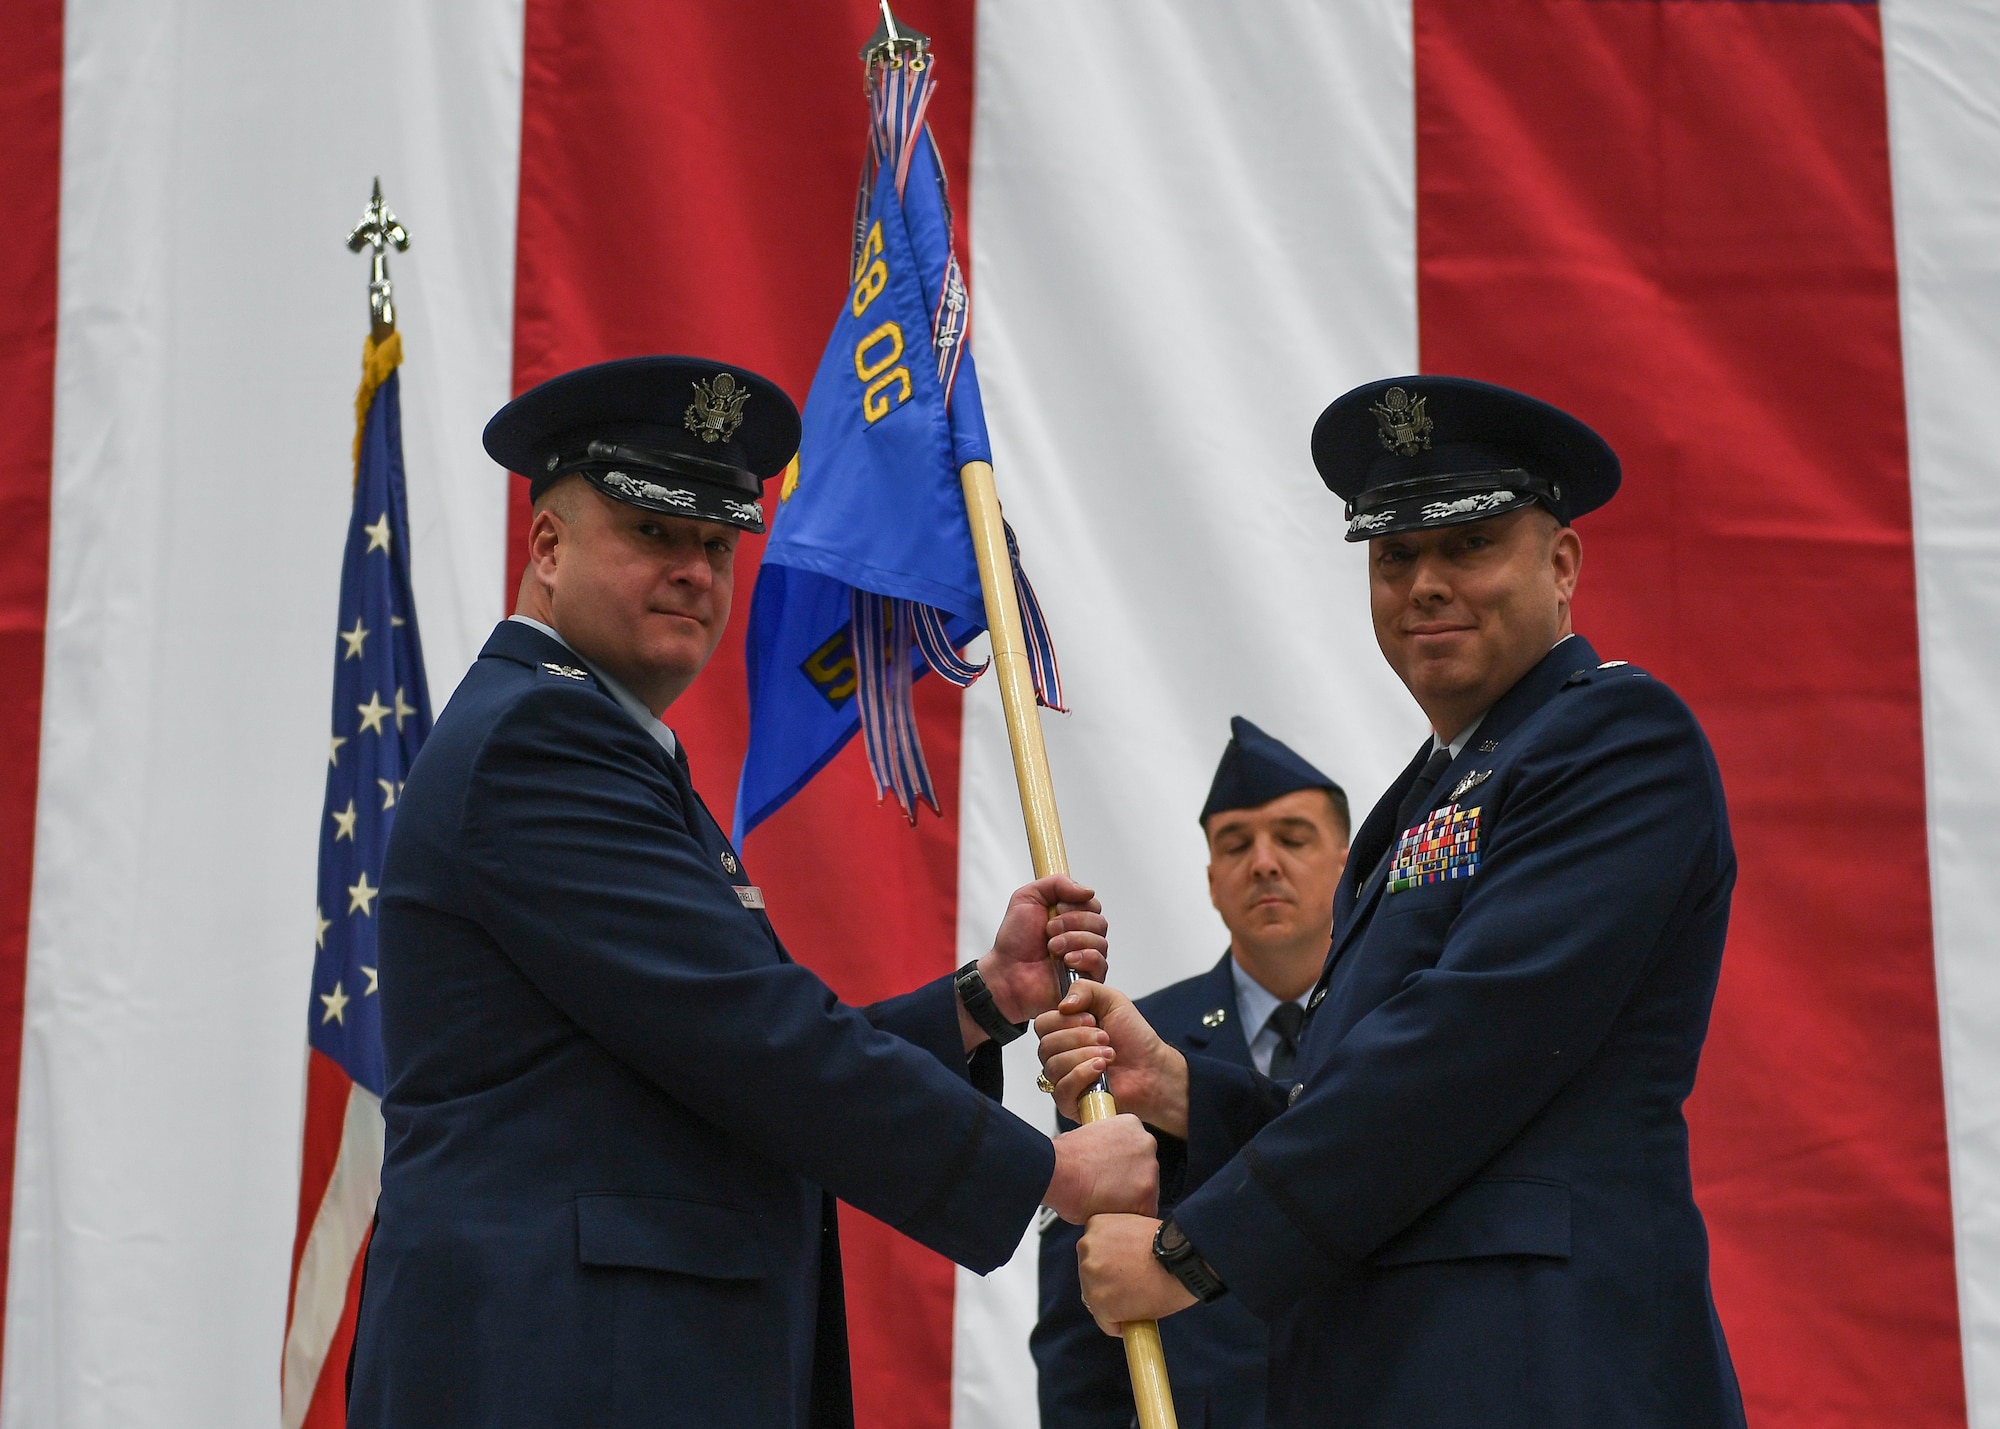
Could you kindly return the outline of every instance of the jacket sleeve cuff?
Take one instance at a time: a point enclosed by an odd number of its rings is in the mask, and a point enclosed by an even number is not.
[[[957,994],[952,976],[945,976],[904,995],[870,1005],[863,1012],[876,1027],[922,1048],[948,1067],[965,1075],[976,1090],[998,1102],[1005,1092],[1002,1048],[988,1040],[966,1055],[959,1020]]]
[[[958,1017],[956,994],[951,976],[947,975],[905,994],[869,1005],[861,1010],[873,1025],[925,1050],[949,1068],[963,1073],[967,1067]]]
[[[1182,1181],[1184,1191],[1199,1187],[1219,1171],[1261,1128],[1285,1109],[1288,1087],[1269,1081],[1250,1068],[1215,1058],[1190,1053],[1186,1058],[1189,1078],[1189,1128]]]
[[[1253,1152],[1227,1162],[1198,1190],[1174,1208],[1173,1219],[1232,1294],[1259,1319],[1272,1320],[1333,1271],[1333,1263],[1301,1231],[1252,1171]]]
[[[991,1102],[981,1102],[978,1123],[957,1161],[933,1195],[897,1228],[981,1275],[1009,1261],[1042,1202],[1055,1170],[1055,1153],[1050,1137]],[[910,1135],[924,1135],[923,1127],[911,1127]]]

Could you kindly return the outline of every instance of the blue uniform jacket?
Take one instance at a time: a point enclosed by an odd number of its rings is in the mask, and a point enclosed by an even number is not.
[[[736,891],[751,882],[685,772],[557,642],[521,623],[502,623],[438,721],[402,792],[380,900],[380,988],[387,1069],[385,1167],[357,1335],[350,1423],[357,1429],[493,1429],[497,1426],[819,1426],[852,1422],[831,1192],[961,1263],[983,1272],[1009,1259],[1054,1169],[1049,1139],[970,1084],[949,978],[869,1010],[850,1009],[785,953],[765,916]]]
[[[1122,1343],[1102,1332],[1082,1306],[1075,1250],[1083,1228],[1057,1220],[1042,1234],[1040,1249],[1040,1318],[1029,1343],[1038,1369],[1038,1392],[1042,1429],[1125,1429],[1134,1423],[1135,1409]],[[1237,1299],[1226,1297],[1210,1305],[1194,1307],[1160,1324],[1180,1429],[1262,1429],[1269,1338],[1266,1326]],[[1213,970],[1156,991],[1136,1004],[1152,1027],[1172,1045],[1247,1069],[1254,1066],[1239,1017],[1229,953]],[[1203,1021],[1219,1009],[1224,1015],[1218,1023]]]
[[[1477,829],[1476,871],[1464,841],[1426,855],[1456,873],[1391,892],[1383,857],[1397,843],[1394,812],[1429,753],[1422,750],[1361,826],[1336,902],[1334,945],[1301,1043],[1299,1096],[1229,1062],[1191,1056],[1187,1194],[1175,1213],[1185,1232],[1244,1305],[1272,1324],[1271,1422],[1285,1426],[1463,1426],[1467,1429],[1741,1426],[1741,1400],[1709,1290],[1707,1236],[1692,1195],[1683,1102],[1692,1088],[1722,956],[1735,863],[1718,769],[1694,716],[1666,686],[1627,664],[1605,667],[1581,638],[1558,645],[1494,707],[1439,782],[1430,807],[1466,815],[1444,830]]]

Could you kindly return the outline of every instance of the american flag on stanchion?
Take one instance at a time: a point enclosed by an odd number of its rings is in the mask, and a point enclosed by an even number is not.
[[[366,344],[357,411],[354,499],[343,560],[328,772],[320,840],[315,963],[308,1018],[309,1059],[299,1208],[281,1375],[283,1429],[337,1429],[345,1423],[344,1382],[358,1302],[360,1266],[378,1197],[384,1136],[380,1105],[384,1082],[376,961],[376,918],[383,863],[401,784],[432,723],[409,574],[408,537],[397,374],[401,352],[386,273],[385,247],[407,248],[408,235],[382,203],[379,184],[349,246],[373,248],[372,330]]]

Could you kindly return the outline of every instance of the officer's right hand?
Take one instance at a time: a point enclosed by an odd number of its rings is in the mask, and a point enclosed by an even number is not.
[[[1066,1116],[1078,1120],[1078,1099],[1104,1075],[1121,1112],[1132,1112],[1169,1134],[1186,1138],[1188,1123],[1188,1072],[1186,1059],[1177,1049],[1162,1040],[1125,994],[1104,984],[1078,981],[1057,1008],[1035,1020],[1044,1075],[1054,1085],[1057,1108]]]
[[[1094,1215],[1114,1213],[1151,1216],[1157,1213],[1159,1175],[1156,1143],[1137,1116],[1123,1114],[1075,1129],[1055,1138],[1056,1168],[1043,1202],[1069,1223],[1082,1224]]]

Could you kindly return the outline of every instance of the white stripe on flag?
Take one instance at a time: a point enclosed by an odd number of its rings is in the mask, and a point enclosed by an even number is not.
[[[975,347],[996,453],[996,478],[1061,654],[1069,716],[1044,716],[1071,861],[1113,912],[1113,980],[1137,994],[1207,969],[1228,941],[1207,903],[1197,813],[1234,713],[1254,719],[1341,780],[1364,810],[1421,739],[1424,721],[1378,655],[1368,619],[1363,551],[1344,545],[1340,503],[1322,488],[1309,459],[1308,433],[1324,404],[1361,380],[1412,370],[1416,361],[1412,36],[1407,0],[1080,6],[1055,0],[987,0],[981,4],[973,172]],[[986,1279],[960,1273],[953,1414],[958,1429],[1035,1423],[1034,1372],[1025,1345],[1034,1317],[1036,1236]],[[995,687],[984,681],[966,696],[960,856],[960,941],[983,951],[1008,891],[1029,869]],[[1051,1125],[1049,1101],[1034,1090],[1032,1041],[1009,1049],[1009,1105],[1039,1125]]]
[[[336,1164],[301,1257],[290,1328],[284,1347],[282,1381],[282,1429],[299,1429],[308,1411],[342,1315],[356,1261],[369,1230],[379,1194],[385,1131],[378,1097],[356,1084],[350,1091]]]
[[[2000,690],[2000,487],[1993,477],[2000,442],[2000,181],[2000,18],[1984,0],[1902,0],[1884,7],[1918,582],[1933,910],[1969,1422],[1984,1429],[2000,1426],[2000,967],[1993,955],[2000,913],[2000,740],[1994,737]]]

